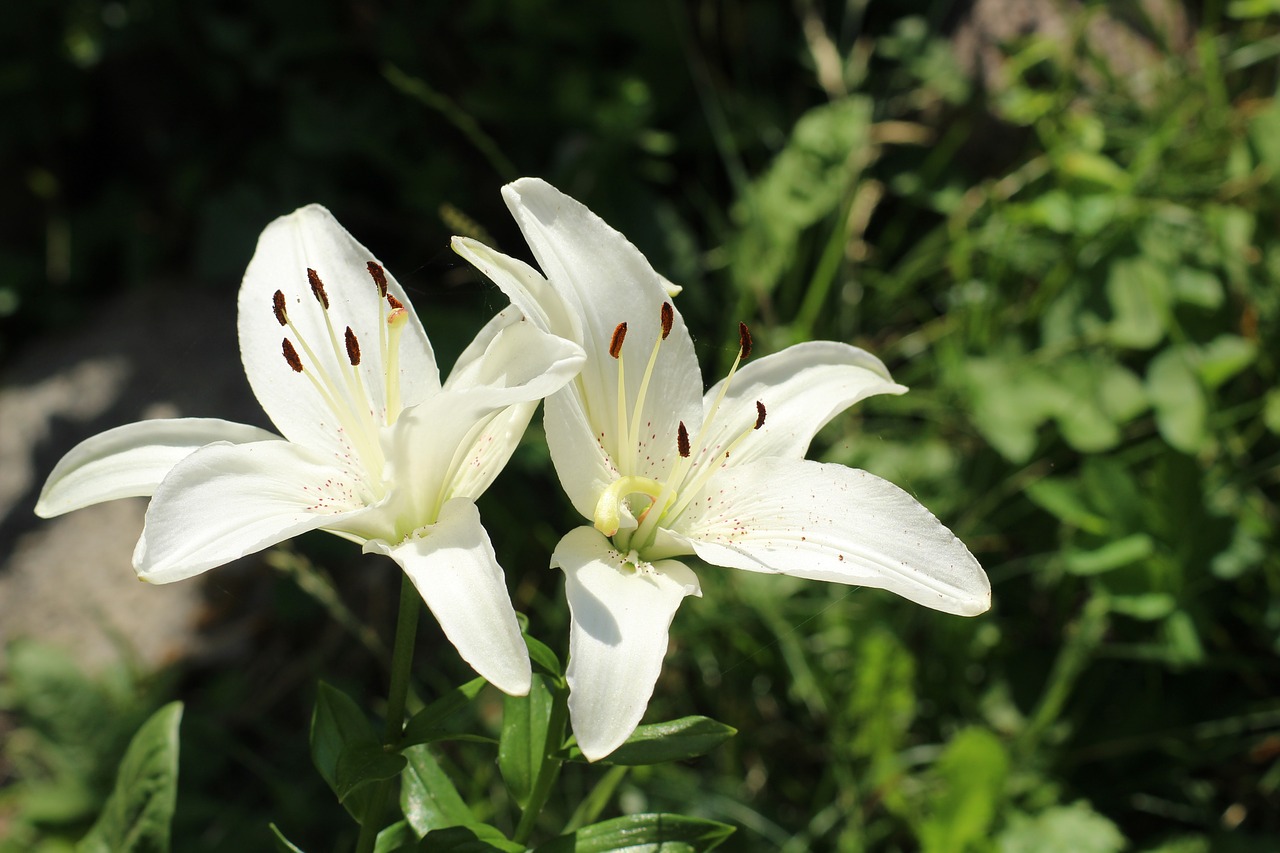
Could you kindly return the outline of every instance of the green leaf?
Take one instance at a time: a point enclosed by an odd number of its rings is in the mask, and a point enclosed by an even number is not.
[[[691,716],[660,723],[639,726],[627,740],[613,752],[595,764],[632,766],[657,764],[688,759],[705,754],[736,734],[736,729],[707,717]],[[575,743],[569,747],[569,761],[587,761]]]
[[[1199,348],[1195,365],[1198,376],[1204,386],[1211,390],[1216,389],[1253,364],[1257,355],[1257,346],[1253,341],[1234,335],[1221,335]]]
[[[563,669],[557,656],[549,647],[537,639],[525,634],[524,638],[529,651],[531,662],[549,675],[559,679],[563,677]]]
[[[1207,440],[1208,401],[1201,382],[1189,363],[1190,357],[1186,348],[1179,346],[1166,349],[1154,358],[1148,368],[1146,384],[1155,413],[1158,430],[1168,444],[1178,450],[1193,455]]]
[[[1148,592],[1128,595],[1107,595],[1107,606],[1114,612],[1144,621],[1152,621],[1165,618],[1177,608],[1177,601],[1171,594],[1156,592]]]
[[[948,745],[934,771],[944,787],[931,798],[931,811],[920,824],[918,833],[923,853],[947,853],[964,850],[987,836],[1003,797],[1005,780],[1009,769],[1009,760],[1001,741],[986,729],[968,728],[958,732]]]
[[[179,746],[179,727],[183,709],[182,702],[173,702],[161,708],[144,723],[131,741],[118,770],[115,786],[95,824],[76,848],[83,853],[128,853],[132,851],[167,851],[170,846],[171,822],[176,802]]]
[[[511,841],[496,828],[486,825],[479,824],[468,826],[458,826],[434,830],[428,833],[422,840],[418,849],[426,853],[491,853],[496,850],[500,853],[523,853],[526,849],[525,845]]]
[[[431,830],[445,827],[475,824],[475,818],[447,775],[439,765],[427,745],[416,745],[402,751],[407,763],[402,779],[400,800],[402,812],[413,829],[420,835],[425,835]]]
[[[1271,433],[1280,436],[1280,388],[1269,390],[1265,398],[1263,408],[1263,422]]]
[[[639,814],[613,819],[582,828],[571,834],[558,837],[536,848],[534,853],[607,853],[611,851],[627,851],[631,853],[695,853],[711,850],[720,845],[735,831],[734,827],[714,821],[671,814]]]
[[[1190,267],[1180,267],[1174,271],[1171,278],[1172,292],[1174,298],[1181,302],[1208,310],[1213,310],[1220,307],[1224,299],[1224,290],[1221,280],[1215,275],[1206,271]]]
[[[357,791],[350,786],[349,769],[340,780],[339,765],[344,751],[370,748],[380,750],[380,742],[362,710],[350,697],[324,682],[318,684],[316,705],[313,712],[310,734],[310,743],[313,762],[322,776],[347,810],[358,821],[362,820],[368,805],[369,791]]]
[[[340,801],[344,802],[356,791],[369,784],[396,778],[406,766],[406,759],[400,754],[387,752],[380,744],[361,744],[349,744],[341,752],[336,768],[334,789]]]
[[[1070,805],[1052,807],[1032,817],[1016,813],[1010,817],[1008,826],[997,838],[998,853],[1118,853],[1127,847],[1127,841],[1112,821],[1094,811],[1086,801],[1079,801]]]
[[[1108,523],[1106,519],[1092,510],[1082,495],[1079,484],[1062,478],[1046,477],[1029,485],[1024,492],[1031,501],[1061,521],[1091,533],[1099,534],[1107,531]]]
[[[1164,270],[1144,257],[1119,259],[1113,262],[1108,272],[1106,288],[1114,316],[1108,329],[1110,339],[1118,346],[1135,349],[1150,349],[1163,338],[1168,314],[1170,284]]]
[[[413,716],[406,725],[400,744],[401,748],[418,744],[456,737],[461,733],[457,727],[457,723],[451,719],[473,701],[487,683],[483,677],[478,677],[449,691]]]
[[[549,750],[557,748],[559,744],[547,744],[547,738],[553,704],[553,695],[544,675],[534,674],[529,695],[522,697],[504,696],[504,713],[498,760],[500,772],[514,800],[523,809],[528,805],[538,773]]]
[[[268,826],[272,834],[275,848],[279,853],[305,853],[302,850],[287,839],[275,823],[269,823]]]
[[[374,853],[414,853],[419,847],[419,838],[407,821],[402,820],[390,825],[379,832],[375,841]]]
[[[1065,554],[1065,565],[1068,571],[1077,575],[1094,575],[1115,570],[1147,558],[1154,553],[1155,545],[1154,540],[1146,533],[1136,533],[1110,542],[1098,548],[1090,550],[1071,550]]]

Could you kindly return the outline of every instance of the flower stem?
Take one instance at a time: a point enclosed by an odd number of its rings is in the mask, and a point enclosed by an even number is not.
[[[405,710],[418,620],[421,608],[421,598],[407,574],[403,574],[396,631],[392,655],[390,683],[383,741],[384,749],[392,751],[399,745],[403,731]],[[387,780],[376,784],[361,826],[356,848],[357,853],[371,853],[375,846],[377,836],[382,827],[387,806],[394,788],[395,780]]]

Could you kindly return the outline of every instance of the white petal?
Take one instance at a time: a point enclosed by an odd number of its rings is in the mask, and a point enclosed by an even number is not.
[[[343,335],[349,325],[360,343],[363,389],[351,405],[363,410],[372,408],[380,419],[386,404],[384,364],[379,340],[386,305],[366,267],[375,256],[351,236],[324,207],[312,204],[271,222],[261,235],[240,289],[238,325],[242,360],[253,391],[277,428],[289,439],[318,449],[333,449],[337,427],[333,413],[307,379],[291,370],[282,353],[282,339],[289,337],[307,369],[332,377],[339,393],[351,399],[341,376],[350,370]],[[403,289],[388,271],[388,292],[403,303],[410,316],[401,333],[398,369],[402,404],[409,407],[439,390],[439,374],[430,343]],[[313,365],[291,330],[278,323],[273,311],[273,295],[277,289],[284,293],[288,316],[305,338],[320,365]],[[331,305],[327,313],[313,297],[307,277],[308,268],[314,269],[323,282]],[[337,340],[336,350],[330,339],[330,325]]]
[[[590,761],[605,757],[625,741],[640,722],[657,679],[667,648],[669,627],[680,602],[688,595],[701,596],[697,578],[687,566],[674,560],[627,564],[627,556],[615,551],[608,540],[591,527],[581,527],[569,532],[559,543],[552,557],[552,565],[564,569],[571,614],[570,656],[567,673],[570,716],[578,744]]]
[[[522,637],[503,574],[475,505],[466,499],[446,502],[437,522],[396,545],[377,540],[366,543],[365,550],[388,554],[404,569],[458,652],[477,672],[507,694],[520,696],[528,694],[531,682],[531,668],[525,643]]]
[[[572,385],[546,399],[544,410],[544,425],[546,438],[555,469],[562,486],[575,508],[585,518],[592,520],[599,495],[620,475],[611,455],[605,448],[600,434],[596,432],[587,418],[582,394]]]
[[[516,312],[502,315],[506,325],[492,323],[486,326],[487,345],[467,358],[450,376],[443,390],[419,405],[404,411],[391,429],[384,431],[384,449],[387,460],[386,476],[395,484],[391,499],[358,520],[361,536],[397,541],[421,525],[433,523],[442,504],[453,497],[474,498],[489,485],[512,455],[539,399],[569,381],[582,362],[581,348],[561,338],[543,333]]]
[[[134,566],[140,578],[156,584],[185,579],[306,531],[341,522],[364,510],[355,485],[343,472],[302,447],[283,441],[267,441],[241,445],[215,444],[196,450],[176,465],[157,488],[147,512],[144,533],[134,554]]]
[[[148,420],[107,430],[78,444],[59,461],[47,479],[35,508],[37,515],[47,518],[97,503],[126,497],[151,496],[161,481],[178,462],[202,446],[216,442],[244,443],[277,439],[276,435],[256,427],[215,419],[184,418]]]
[[[908,389],[893,382],[881,361],[863,350],[838,342],[820,341],[799,344],[745,364],[737,371],[715,417],[706,447],[723,449],[740,436],[750,433],[732,453],[734,466],[759,457],[803,458],[814,435],[835,416],[863,398],[878,394],[904,394]],[[708,413],[723,385],[723,380],[708,391],[704,398]],[[767,409],[764,425],[758,430],[751,430],[758,417],[757,401]]]
[[[551,285],[583,319],[583,346],[589,356],[576,385],[583,397],[592,430],[612,456],[629,455],[639,463],[634,473],[661,478],[667,471],[675,455],[677,424],[700,421],[702,381],[689,332],[677,310],[669,337],[663,342],[640,419],[640,434],[621,447],[617,408],[617,361],[609,356],[610,342],[618,324],[628,323],[623,353],[626,363],[626,397],[628,412],[634,406],[652,348],[658,339],[662,304],[669,301],[664,281],[634,245],[583,205],[540,180],[526,178],[504,187],[503,196]],[[572,386],[561,393],[575,393]]]
[[[765,459],[721,470],[673,526],[691,540],[697,555],[711,564],[886,589],[935,610],[973,616],[990,608],[990,582],[979,564],[960,540],[915,499],[896,486],[864,471],[803,460]]]
[[[498,286],[508,297],[515,307],[543,330],[581,344],[582,338],[581,322],[575,312],[569,310],[560,296],[540,273],[524,262],[501,253],[469,238],[455,236],[451,241],[452,248]]]

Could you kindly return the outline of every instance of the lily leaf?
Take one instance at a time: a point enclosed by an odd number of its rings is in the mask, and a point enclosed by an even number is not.
[[[559,837],[536,848],[534,853],[604,853],[622,850],[635,851],[660,850],[664,853],[696,853],[711,850],[720,845],[735,831],[734,827],[714,821],[671,814],[639,814],[608,820],[580,829],[573,833]]]
[[[497,829],[487,825],[474,825],[450,827],[431,831],[422,840],[418,848],[425,853],[470,853],[523,853],[526,849],[525,845],[511,841]]]
[[[318,686],[316,706],[313,713],[310,737],[312,759],[319,772],[351,815],[359,821],[363,819],[367,805],[368,792],[355,791],[356,786],[347,785],[344,790],[340,790],[339,765],[344,751],[362,748],[380,749],[379,741],[370,724],[357,704],[350,697],[322,681]]]
[[[403,754],[408,763],[403,775],[400,800],[402,812],[410,825],[421,836],[434,829],[475,823],[475,818],[448,776],[440,766],[427,745],[417,745],[404,750]]]
[[[529,695],[522,697],[504,696],[503,727],[499,747],[498,763],[503,778],[513,798],[522,809],[526,807],[549,747],[553,748],[559,744],[548,744],[547,739],[554,698],[545,676],[535,673]]]
[[[707,753],[736,734],[736,729],[712,719],[700,716],[692,716],[660,723],[642,725],[615,751],[596,763],[632,766],[657,764],[693,758]],[[586,758],[576,745],[570,745],[568,760],[585,762]]]
[[[361,744],[347,745],[340,754],[336,767],[335,791],[341,802],[345,802],[352,794],[369,784],[397,777],[406,766],[406,759],[402,755],[388,752],[380,745]]]
[[[149,851],[167,851],[170,847],[170,826],[176,802],[179,743],[178,731],[183,709],[181,702],[173,702],[161,708],[145,722],[132,739],[119,767],[115,786],[98,820],[76,848],[83,853],[125,853]]]
[[[478,677],[447,692],[411,718],[405,728],[401,742],[401,748],[456,737],[461,734],[450,722],[452,717],[473,701],[487,683],[484,678]]]

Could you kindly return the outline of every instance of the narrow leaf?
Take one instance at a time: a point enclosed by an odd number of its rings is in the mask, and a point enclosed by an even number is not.
[[[417,745],[404,750],[403,754],[407,762],[401,785],[401,809],[408,822],[419,835],[425,835],[433,829],[473,824],[475,818],[449,778],[440,766],[426,745]]]
[[[707,717],[692,716],[659,723],[639,726],[626,742],[608,756],[595,763],[632,766],[655,764],[688,759],[705,754],[736,734],[736,729]],[[587,761],[576,744],[569,747],[569,761]]]
[[[734,827],[714,821],[671,814],[639,814],[604,821],[557,838],[536,848],[535,853],[603,853],[622,850],[640,852],[660,850],[664,853],[699,853],[713,849],[721,844],[735,831]]]
[[[447,692],[411,718],[405,728],[401,742],[401,748],[409,746],[453,737],[461,733],[458,727],[458,722],[451,719],[473,701],[487,683],[484,678],[478,677]]]
[[[181,702],[173,702],[161,708],[144,723],[132,739],[117,772],[116,784],[97,822],[76,848],[83,853],[128,853],[132,851],[168,851],[170,844],[171,821],[176,802],[179,746],[179,729],[183,708]]]
[[[347,810],[357,821],[361,821],[366,812],[368,792],[352,792],[356,789],[348,783],[345,791],[340,791],[338,766],[344,750],[360,748],[380,748],[378,739],[369,722],[357,704],[350,697],[322,681],[318,686],[316,704],[313,714],[310,735],[310,744],[313,763]]]
[[[339,757],[336,768],[335,792],[341,802],[345,802],[353,792],[371,783],[392,779],[398,776],[406,765],[406,759],[400,754],[386,752],[380,745],[353,744],[345,747]]]
[[[418,849],[427,853],[508,853],[523,853],[526,849],[525,845],[513,842],[495,828],[487,825],[451,827],[432,831],[423,838]]]
[[[303,853],[305,852],[287,839],[275,823],[269,823],[269,828],[272,833],[275,849],[280,853]]]
[[[503,728],[499,745],[499,769],[513,798],[522,809],[528,805],[535,781],[548,750],[547,737],[554,696],[546,683],[546,676],[534,674],[529,695],[522,697],[504,696]]]

